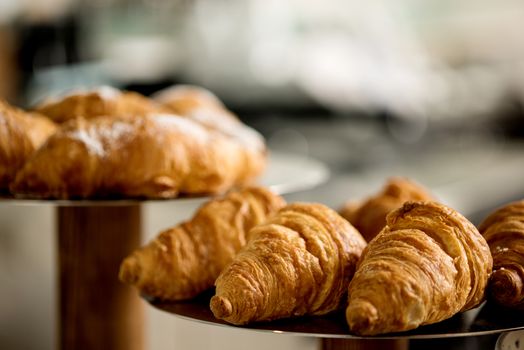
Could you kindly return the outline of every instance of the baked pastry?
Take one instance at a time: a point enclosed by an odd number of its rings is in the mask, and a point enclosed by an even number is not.
[[[249,184],[261,173],[266,158],[259,159],[255,156],[264,157],[248,151],[236,142],[216,132],[211,131],[192,121],[175,115],[150,115],[142,118],[126,117],[102,117],[86,120],[82,118],[73,120],[62,127],[25,165],[18,173],[11,189],[17,195],[48,198],[83,198],[117,196],[124,197],[168,198],[176,196],[180,193],[194,195],[221,193],[233,187]]]
[[[215,282],[216,294],[211,298],[210,306],[215,317],[236,325],[240,325],[255,321],[265,321],[296,316],[326,314],[341,307],[348,284],[354,272],[357,261],[366,244],[364,240],[354,228],[334,211],[321,204],[295,203],[285,207],[265,223],[250,230],[248,243],[235,257],[231,264],[225,268]]]
[[[142,116],[149,113],[161,113],[167,111],[158,104],[144,96],[135,92],[122,91],[108,86],[103,86],[95,89],[75,91],[59,98],[51,98],[36,106],[35,111],[46,116],[58,123],[62,123],[75,118],[82,117],[86,119],[102,116],[120,116],[124,115],[135,116]]]
[[[265,152],[265,145],[263,137],[257,132],[243,123],[231,112],[222,103],[214,94],[207,90],[200,87],[188,85],[177,85],[162,90],[153,95],[153,99],[174,113],[191,119],[210,129],[215,130],[233,139],[254,152]]]
[[[492,299],[503,306],[524,310],[524,200],[510,203],[498,209],[488,216],[479,226],[479,230],[489,244],[493,258],[494,265],[489,284],[489,293]]]
[[[430,201],[435,199],[424,187],[407,178],[397,177],[389,178],[383,189],[379,193],[360,202],[347,202],[340,211],[340,214],[349,221],[362,235],[368,242],[376,236],[386,224],[386,217],[389,212],[402,206],[405,201]]]
[[[241,247],[245,245],[248,231],[253,227],[263,222],[286,203],[281,197],[264,188],[254,187],[228,193],[223,197],[211,200],[202,206],[191,219],[163,232],[146,246],[137,250],[124,260],[120,269],[120,279],[124,282],[134,285],[144,294],[166,300],[180,300],[194,297],[203,291],[212,287],[221,270],[230,262]]]
[[[40,145],[44,143],[47,138],[56,131],[56,125],[49,119],[35,113],[27,113],[8,104],[7,102],[0,100],[0,191],[7,190],[9,185],[14,178],[16,173]]]
[[[479,305],[484,299],[486,285],[492,268],[492,260],[488,245],[473,224],[455,210],[435,202],[407,202],[400,208],[388,214],[386,227],[369,243],[362,256],[348,290],[349,296],[346,317],[350,330],[358,335],[372,335],[410,330],[422,325],[438,322]]]
[[[190,85],[175,85],[159,91],[152,96],[155,101],[167,108],[172,112],[179,115],[185,116],[198,121],[209,127],[216,129],[220,129],[220,124],[224,123],[240,123],[237,117],[227,109],[217,96],[210,91],[201,87]]]

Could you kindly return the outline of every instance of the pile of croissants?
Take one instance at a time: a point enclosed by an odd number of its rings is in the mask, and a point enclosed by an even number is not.
[[[0,100],[0,191],[16,197],[65,199],[137,197],[148,198],[170,198],[182,195],[191,196],[222,193],[232,188],[249,185],[264,171],[267,153],[263,137],[243,123],[225,107],[219,99],[209,91],[195,86],[178,85],[160,91],[151,98],[132,92],[123,91],[110,87],[101,87],[93,90],[77,91],[43,101],[29,113]]]
[[[524,311],[524,201],[510,203],[488,216],[477,228],[461,214],[440,202],[419,184],[404,178],[391,178],[379,193],[359,202],[349,202],[339,212],[317,203],[286,203],[284,199],[266,188],[250,186],[264,170],[267,160],[267,150],[262,136],[244,124],[210,92],[199,87],[179,85],[161,91],[151,98],[108,87],[76,92],[44,101],[29,113],[0,100],[0,192],[17,197],[62,199],[89,198],[170,198],[182,195],[216,195],[198,209],[192,218],[159,234],[154,240],[134,252],[122,262],[119,278],[149,296],[171,301],[192,299],[215,285],[215,294],[209,303],[215,317],[236,325],[307,315],[322,315],[345,308],[349,332],[360,335],[372,335],[410,330],[422,325],[438,322],[480,305],[487,297],[504,306]]]
[[[391,178],[380,193],[358,202],[347,203],[339,212],[317,203],[286,203],[284,199],[265,188],[249,187],[233,191],[208,201],[198,209],[192,218],[160,233],[156,238],[127,257],[121,264],[120,280],[135,286],[143,294],[166,301],[180,301],[190,299],[215,286],[215,293],[209,304],[215,317],[235,325],[308,315],[323,315],[344,308],[350,333],[364,336],[405,331],[447,319],[458,313],[477,307],[488,297],[504,306],[524,310],[524,201],[509,204],[489,215],[478,228],[455,210],[441,203],[420,185],[406,178]]]

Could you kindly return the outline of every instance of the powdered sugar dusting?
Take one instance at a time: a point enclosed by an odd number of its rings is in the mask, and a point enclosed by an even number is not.
[[[134,131],[134,127],[129,123],[123,121],[119,121],[115,120],[110,124],[106,126],[100,127],[97,130],[101,138],[110,142],[123,138],[130,134]]]
[[[207,130],[202,126],[192,120],[175,115],[169,114],[159,114],[155,115],[152,115],[151,118],[162,127],[167,128],[175,129],[185,134],[191,135],[193,138],[199,142],[207,142],[209,138],[209,134]]]
[[[121,91],[113,87],[109,86],[100,86],[100,87],[93,89],[87,92],[96,93],[99,95],[104,99],[109,100],[118,98],[122,93],[121,92]]]
[[[130,122],[114,120],[110,123],[102,124],[94,124],[83,128],[79,128],[68,132],[67,136],[84,144],[89,152],[101,157],[106,155],[107,151],[108,151],[107,146],[116,143],[134,133],[134,127]]]
[[[261,151],[265,148],[263,136],[253,129],[232,118],[221,115],[211,109],[204,108],[200,108],[190,115],[193,119],[201,123],[219,131],[238,142],[243,146],[254,151]]]
[[[95,154],[99,156],[105,156],[105,150],[103,145],[99,137],[93,132],[95,130],[88,130],[81,128],[82,129],[77,129],[70,132],[66,135],[73,139],[79,141],[84,144],[89,152]]]

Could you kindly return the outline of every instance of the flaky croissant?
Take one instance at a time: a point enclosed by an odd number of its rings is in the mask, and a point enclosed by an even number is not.
[[[490,247],[494,262],[493,271],[489,284],[489,293],[492,299],[504,306],[524,310],[524,200],[510,203],[498,209],[487,217],[479,226],[479,230],[487,241]]]
[[[80,117],[89,119],[101,116],[120,116],[124,115],[135,116],[142,116],[149,113],[158,113],[165,112],[165,109],[153,101],[138,93],[134,92],[123,91],[107,86],[103,86],[95,89],[83,91],[76,91],[62,97],[49,99],[36,106],[35,111],[46,116],[58,123],[62,123]]]
[[[264,224],[257,226],[250,231],[248,243],[235,257],[231,264],[224,269],[216,281],[216,294],[211,298],[210,306],[215,317],[237,325],[244,324],[255,321],[264,321],[303,315],[322,315],[341,307],[348,284],[354,272],[357,261],[366,244],[364,240],[354,228],[334,211],[321,204],[295,203],[285,207]]]
[[[120,278],[123,282],[135,285],[142,293],[165,300],[178,300],[191,298],[205,290],[211,288],[222,269],[229,263],[240,248],[245,245],[247,232],[253,227],[263,222],[285,204],[284,200],[279,196],[266,189],[253,187],[229,193],[225,197],[210,200],[198,210],[192,219],[165,231],[147,245],[134,252],[123,261],[120,270]]]
[[[82,198],[111,196],[161,198],[173,197],[179,194],[202,194],[223,192],[231,187],[251,183],[263,171],[264,155],[251,152],[232,140],[187,119],[174,115],[150,115],[142,118],[124,117],[101,117],[88,120],[76,119],[65,125],[40,148],[18,173],[11,189],[16,195],[50,198]]]
[[[485,290],[492,266],[492,260],[488,245],[473,224],[455,210],[434,202],[408,202],[387,216],[387,226],[369,243],[362,256],[348,291],[349,296],[346,317],[350,330],[358,335],[374,335],[384,333],[405,331],[427,324],[435,323],[448,318],[461,311],[465,311],[478,305],[484,300]]]
[[[172,112],[191,119],[210,129],[215,130],[233,139],[247,148],[255,151],[259,151],[265,149],[264,139],[258,132],[244,124],[230,111],[224,105],[212,92],[200,87],[188,85],[176,85],[157,92],[152,98]]]
[[[190,85],[175,85],[159,91],[155,93],[152,97],[154,100],[168,108],[174,113],[186,116],[190,116],[201,108],[208,108],[218,110],[226,110],[226,108],[217,96],[210,91],[201,87]],[[229,113],[229,118],[237,119],[233,114]]]
[[[435,198],[422,186],[407,178],[393,177],[388,180],[381,192],[360,202],[356,202],[350,201],[345,204],[340,211],[340,214],[354,225],[368,242],[378,234],[386,224],[386,217],[389,212],[402,206],[405,201],[431,201]]]
[[[49,119],[34,113],[27,113],[0,100],[0,191],[8,189],[9,185],[15,177],[16,173],[40,145],[44,143],[47,138],[56,131],[56,125]]]

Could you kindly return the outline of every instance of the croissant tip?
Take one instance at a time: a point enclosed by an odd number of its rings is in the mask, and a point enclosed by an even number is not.
[[[229,317],[232,313],[232,306],[231,302],[227,298],[220,296],[214,296],[211,298],[210,305],[211,309],[213,313],[216,318],[223,319]]]
[[[350,304],[346,310],[346,319],[349,326],[350,330],[358,334],[365,335],[373,335],[369,333],[377,322],[378,318],[378,314],[377,310],[375,306],[369,302],[365,301],[362,301],[354,304]]]
[[[135,284],[138,282],[141,272],[141,265],[139,261],[136,257],[132,255],[126,258],[122,263],[120,267],[119,276],[120,281],[129,284]]]

